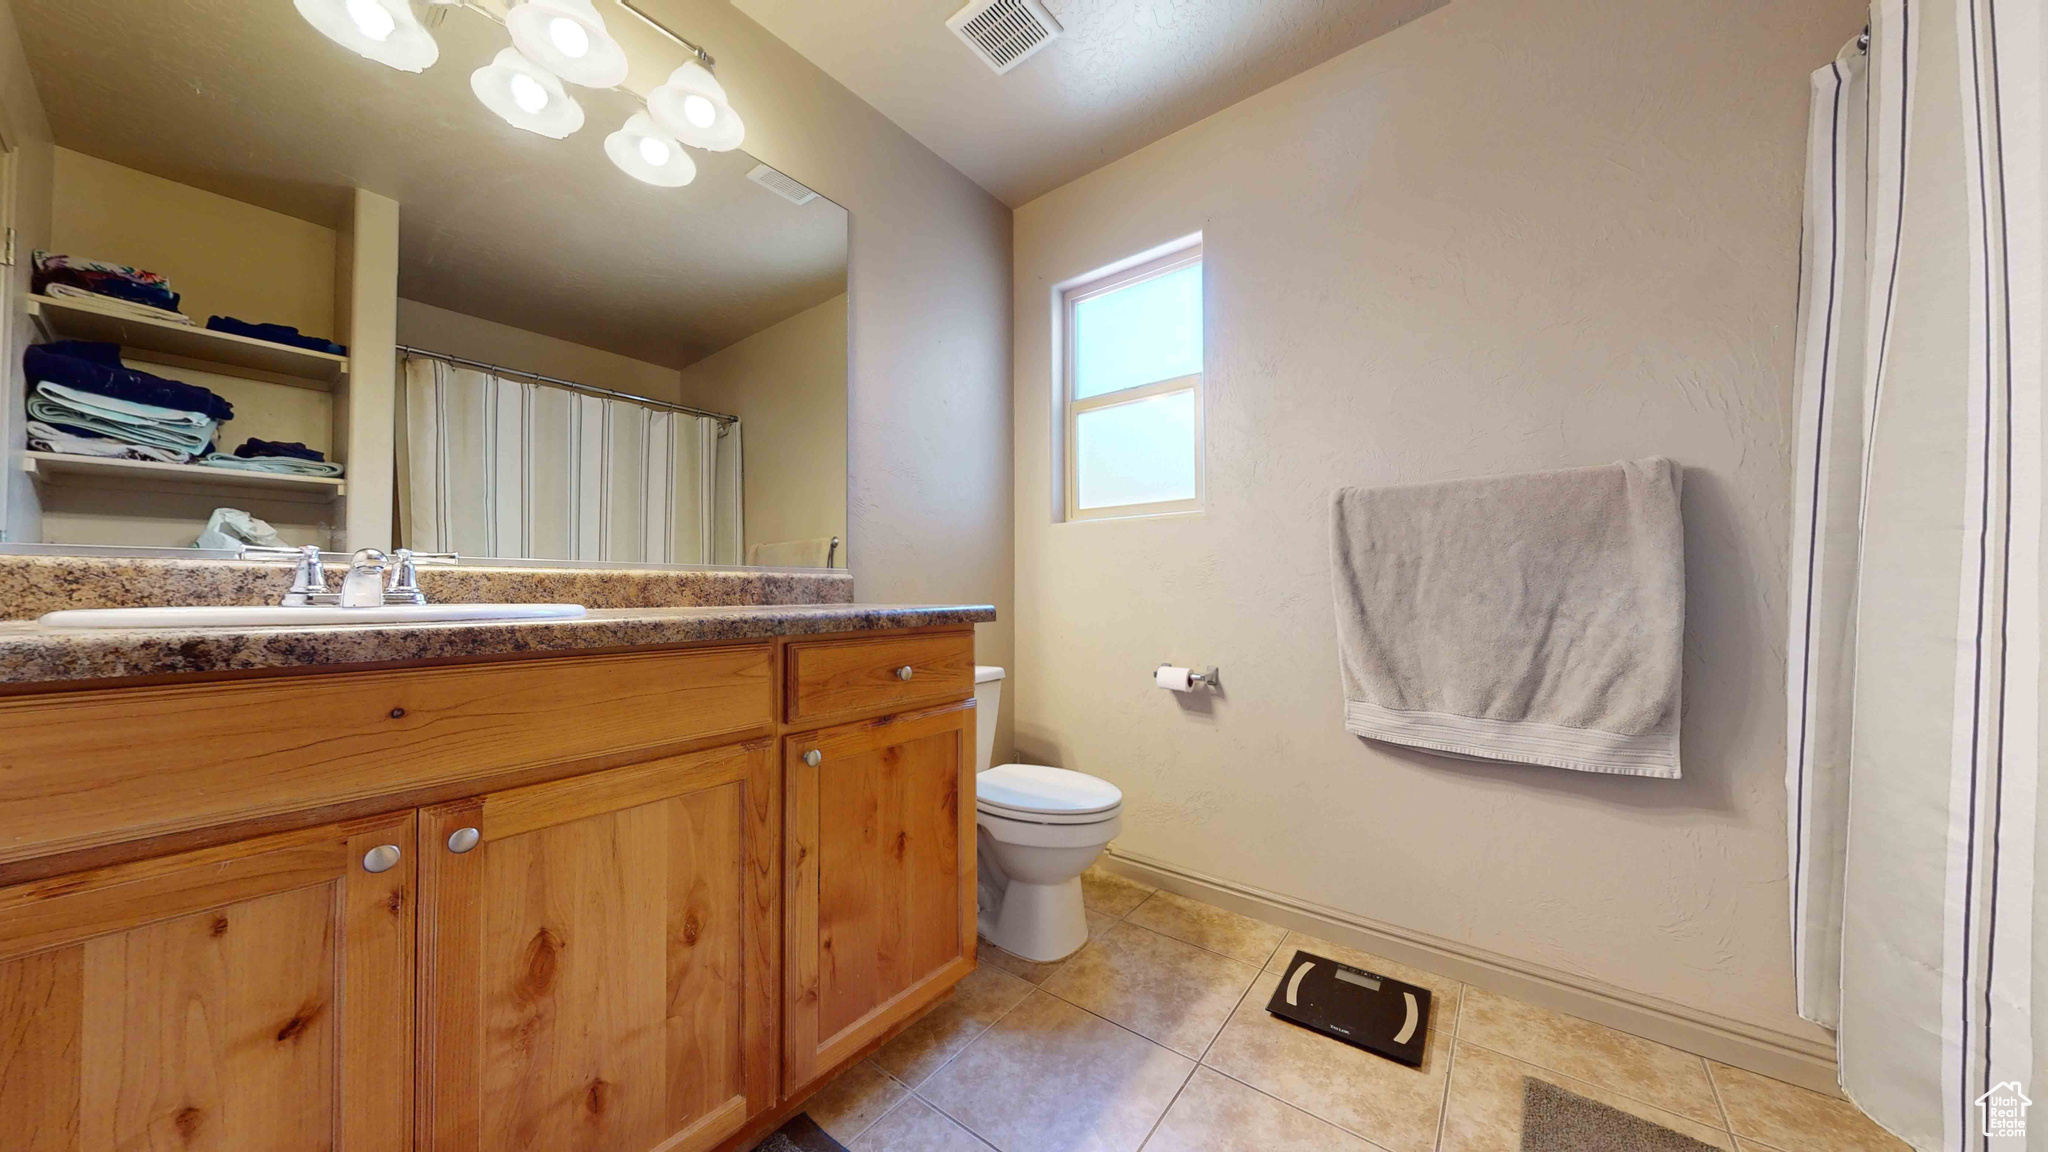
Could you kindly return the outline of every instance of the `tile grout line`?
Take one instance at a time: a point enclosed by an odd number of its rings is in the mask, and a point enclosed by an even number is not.
[[[905,1085],[910,1096],[914,1096],[950,1119],[954,1119],[942,1106],[924,1096],[921,1090],[923,1086],[931,1083],[974,1044],[991,1032],[996,1026],[1030,999],[1031,992],[1041,990],[1035,985],[1014,1004],[1002,1012],[925,1076],[915,1086]],[[979,1134],[968,1128],[969,1132],[979,1138]]]
[[[895,1110],[914,1093],[912,1089],[873,1061],[871,1055],[858,1062],[852,1067],[858,1067],[859,1062],[873,1064],[874,1068],[887,1081],[904,1087],[905,1095],[893,1103],[873,1120],[842,1142],[849,1148],[883,1119]],[[834,1077],[835,1084],[839,1077]],[[839,1076],[843,1076],[847,1073],[843,1072]],[[853,1068],[848,1068],[849,1073]]]
[[[1386,1146],[1338,1122],[1258,1087],[1227,1071],[1212,1065],[1202,1064],[1200,1068],[1210,1071],[1257,1094],[1314,1119],[1361,1141],[1373,1149],[1385,1150]]]
[[[1645,1099],[1635,1094],[1583,1076],[1554,1068],[1523,1055],[1518,1055],[1475,1040],[1467,1040],[1462,1042],[1517,1063],[1603,1091],[1670,1115],[1712,1127],[1712,1123],[1665,1104]],[[1716,1093],[1717,1112],[1719,1108],[1718,1092]],[[1697,1054],[1683,1053],[1689,1057]]]
[[[1712,1062],[1700,1057],[1704,1071],[1722,1121],[1723,1128],[1729,1137],[1731,1149],[1739,1148],[1740,1141],[1733,1129],[1732,1123],[1712,1068]]]
[[[907,1102],[915,1098],[914,1093],[906,1087],[905,1094],[893,1103],[872,1121],[843,1143],[846,1148],[851,1152],[854,1146],[864,1137],[897,1111]]]
[[[1441,1152],[1445,1133],[1448,1125],[1448,1114],[1458,1046],[1457,1027],[1462,1016],[1466,987],[1460,981],[1458,1006],[1453,1013],[1450,1031],[1446,1041],[1446,1071],[1443,1093],[1440,1103],[1437,1131],[1432,1147]]]

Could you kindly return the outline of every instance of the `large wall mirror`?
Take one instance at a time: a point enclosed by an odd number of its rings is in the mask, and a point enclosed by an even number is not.
[[[13,461],[5,480],[7,542],[76,547],[215,548],[268,531],[287,545],[407,547],[465,557],[642,564],[845,566],[847,219],[844,209],[739,150],[685,149],[662,133],[626,137],[627,157],[609,156],[606,140],[644,112],[647,92],[704,52],[658,22],[660,5],[599,0],[590,6],[629,55],[631,78],[614,87],[500,85],[515,104],[573,99],[584,123],[561,139],[519,128],[484,103],[473,79],[510,45],[502,0],[456,3],[355,0],[330,6],[359,21],[402,6],[431,34],[439,59],[416,74],[347,51],[285,0],[6,0],[27,74],[6,89],[8,209],[16,264],[8,284],[12,397],[0,422]],[[661,173],[694,163],[689,184],[663,187],[628,173],[634,163]]]

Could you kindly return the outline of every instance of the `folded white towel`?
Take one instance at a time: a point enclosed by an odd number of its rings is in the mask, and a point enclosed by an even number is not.
[[[1333,499],[1333,566],[1346,730],[1360,736],[1465,756],[1607,773],[1678,778],[1684,588],[1678,466],[1666,458],[1607,466],[1387,488],[1339,490]]]
[[[81,437],[43,422],[32,420],[26,424],[28,447],[33,450],[94,457],[182,464],[190,461],[190,454],[169,449],[158,448],[109,439]]]
[[[54,298],[84,300],[101,310],[135,318],[152,319],[193,326],[196,322],[188,315],[86,290],[65,284],[47,284],[43,290],[44,294]]]

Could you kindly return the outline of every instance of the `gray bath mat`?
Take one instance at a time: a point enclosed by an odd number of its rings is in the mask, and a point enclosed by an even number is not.
[[[799,1113],[756,1146],[755,1152],[847,1152],[846,1148],[823,1130],[805,1113]]]
[[[1713,1146],[1609,1106],[1532,1077],[1525,1077],[1521,1152],[1715,1152]]]

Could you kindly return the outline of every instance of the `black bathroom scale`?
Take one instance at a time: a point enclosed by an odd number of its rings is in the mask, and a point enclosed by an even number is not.
[[[1425,1051],[1431,994],[1427,989],[1298,950],[1290,962],[1266,1010],[1273,1015],[1414,1068],[1421,1066]]]

